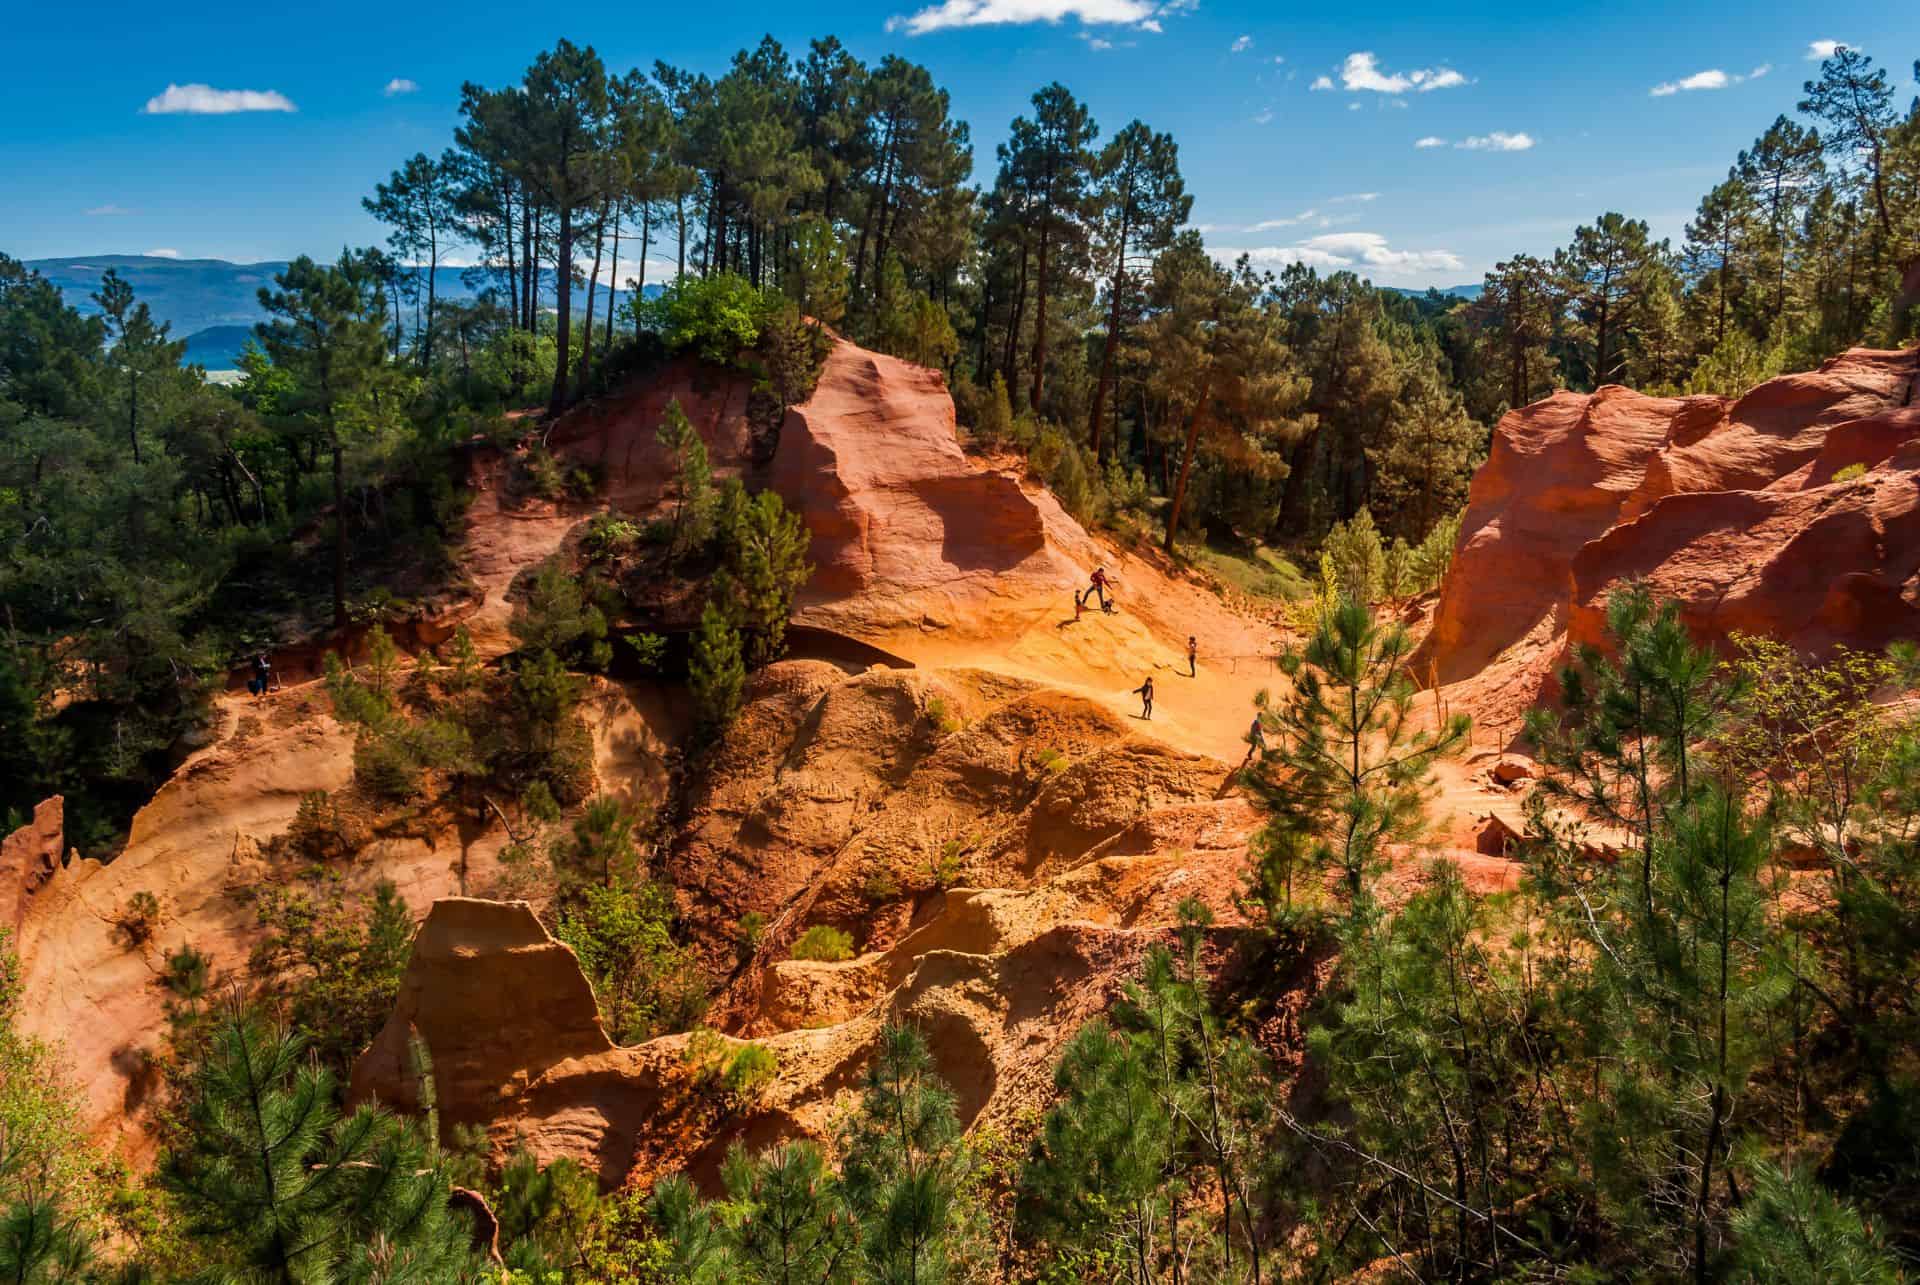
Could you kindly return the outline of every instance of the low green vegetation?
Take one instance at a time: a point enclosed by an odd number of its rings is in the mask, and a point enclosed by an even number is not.
[[[854,954],[852,938],[846,931],[828,925],[816,924],[807,928],[795,941],[790,951],[791,957],[798,960],[825,962],[841,962],[851,959]]]

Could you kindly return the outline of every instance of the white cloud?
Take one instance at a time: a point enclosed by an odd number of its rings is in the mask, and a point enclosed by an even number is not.
[[[1357,111],[1361,110],[1361,104],[1358,102],[1353,102],[1348,105],[1348,111]]]
[[[1253,45],[1253,38],[1249,35],[1241,35],[1233,41],[1229,51],[1236,53],[1240,53],[1245,51]]]
[[[1502,131],[1493,131],[1487,135],[1467,137],[1454,144],[1455,148],[1509,152],[1530,150],[1537,142],[1529,134],[1522,132],[1510,133]]]
[[[1380,194],[1376,192],[1360,192],[1341,195],[1330,199],[1330,203],[1363,203],[1375,201]]]
[[[103,217],[124,216],[132,214],[132,210],[112,203],[108,203],[85,210],[85,215],[89,217]]]
[[[1756,79],[1764,77],[1774,69],[1772,63],[1763,63],[1751,70],[1748,74],[1748,79]]]
[[[1321,75],[1314,80],[1310,86],[1311,91],[1329,91],[1335,88],[1333,81],[1329,76]]]
[[[172,248],[154,248],[144,252],[147,257],[155,257],[171,259],[179,259],[183,257],[179,250]]]
[[[1086,25],[1131,25],[1148,23],[1161,9],[1146,0],[944,0],[910,14],[890,17],[885,24],[888,31],[903,31],[914,36],[947,29],[1042,22],[1054,24],[1071,17]]]
[[[1446,139],[1436,136],[1425,136],[1416,140],[1414,144],[1415,148],[1424,149],[1437,148],[1446,146]]]
[[[1115,47],[1112,42],[1103,38],[1095,37],[1089,37],[1087,42],[1091,50],[1098,52],[1111,50]]]
[[[294,104],[278,91],[234,90],[220,90],[201,83],[179,85],[170,83],[162,93],[149,99],[142,109],[143,114],[230,114],[248,112],[293,112],[297,110]]]
[[[1253,123],[1260,125],[1265,125],[1271,122],[1274,117],[1274,112],[1270,109],[1264,109],[1252,118]]]
[[[1657,85],[1650,90],[1650,95],[1656,97],[1671,96],[1678,93],[1705,90],[1720,90],[1740,81],[1742,77],[1730,77],[1725,71],[1718,69],[1707,69],[1679,79]]]
[[[1808,44],[1805,56],[1806,60],[1821,61],[1831,57],[1841,48],[1847,47],[1845,42],[1827,39],[1813,41]]]
[[[1296,216],[1271,219],[1262,221],[1249,226],[1244,230],[1252,232],[1268,231],[1301,224],[1312,220],[1316,215],[1317,211],[1309,209]]]
[[[1163,28],[1160,22],[1156,19],[1148,19],[1139,23],[1137,29],[1144,32],[1148,32],[1157,34],[1162,32]]]
[[[1359,51],[1347,55],[1340,72],[1342,85],[1350,92],[1366,91],[1397,95],[1413,90],[1423,92],[1457,87],[1468,83],[1467,78],[1456,70],[1449,68],[1424,68],[1402,73],[1388,73],[1381,70],[1376,55],[1368,51]]]
[[[1337,232],[1315,236],[1288,245],[1239,248],[1219,247],[1211,250],[1215,258],[1230,263],[1244,254],[1256,263],[1271,266],[1299,263],[1326,270],[1361,269],[1388,276],[1441,271],[1460,271],[1464,264],[1457,254],[1444,250],[1402,250],[1392,247],[1385,236],[1370,232]]]
[[[383,89],[384,96],[391,97],[410,94],[418,91],[419,87],[415,81],[407,78],[396,77],[390,80]]]
[[[1277,65],[1283,64],[1287,61],[1284,56],[1275,56],[1272,60],[1273,63]]]

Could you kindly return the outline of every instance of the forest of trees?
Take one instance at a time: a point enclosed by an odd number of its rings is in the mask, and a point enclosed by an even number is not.
[[[716,75],[660,65],[611,71],[592,49],[561,42],[512,85],[466,87],[450,147],[403,160],[365,207],[389,229],[388,245],[296,260],[260,293],[267,316],[229,388],[179,365],[183,344],[108,272],[89,313],[0,255],[0,827],[65,794],[69,844],[111,858],[134,811],[204,737],[210,696],[257,649],[363,631],[370,661],[329,670],[325,692],[354,739],[355,784],[370,800],[465,809],[490,825],[496,795],[537,824],[505,859],[554,896],[555,929],[583,960],[604,1017],[622,1039],[689,1030],[707,1000],[670,901],[638,855],[650,817],[592,798],[576,712],[588,672],[627,662],[685,678],[698,746],[740,708],[748,670],[779,656],[794,593],[807,578],[799,522],[770,493],[717,485],[699,434],[670,407],[658,441],[673,465],[666,514],[644,526],[601,514],[583,533],[581,566],[534,574],[511,624],[515,651],[485,665],[461,637],[402,685],[383,623],[433,608],[459,579],[463,463],[494,448],[513,461],[508,484],[544,500],[590,498],[597,479],[546,450],[543,432],[564,411],[687,351],[754,380],[753,415],[806,397],[823,351],[810,319],[942,373],[979,452],[1018,453],[1078,517],[1180,555],[1370,543],[1378,564],[1427,584],[1503,412],[1561,387],[1733,392],[1859,343],[1913,343],[1920,258],[1920,104],[1861,53],[1839,48],[1807,84],[1796,117],[1780,117],[1740,153],[1674,245],[1607,211],[1549,255],[1515,254],[1471,301],[1379,289],[1352,273],[1217,262],[1190,225],[1176,142],[1132,120],[1106,131],[1065,86],[1042,87],[1005,130],[984,188],[973,133],[925,69],[895,56],[867,67],[829,37],[799,56],[767,38]],[[1206,906],[1183,907],[1183,930],[1149,955],[1123,1002],[1069,1044],[1032,1138],[962,1137],[950,1094],[913,1031],[889,1029],[832,1146],[736,1153],[704,1201],[684,1181],[604,1196],[591,1174],[522,1156],[485,1173],[467,1139],[340,1103],[340,1075],[389,1009],[408,952],[410,913],[390,885],[362,906],[323,881],[256,905],[265,936],[246,1002],[211,994],[205,959],[186,947],[165,961],[172,1039],[156,1067],[164,1161],[150,1182],[98,1161],[81,1138],[55,1050],[15,1033],[19,968],[0,933],[0,1278],[17,1281],[501,1279],[472,1253],[452,1188],[482,1188],[499,1214],[511,1281],[1329,1280],[1369,1269],[1425,1279],[1896,1281],[1920,1255],[1920,733],[1877,698],[1912,685],[1908,652],[1813,662],[1740,639],[1724,667],[1691,649],[1670,609],[1624,593],[1611,612],[1611,652],[1582,653],[1530,734],[1553,779],[1521,848],[1529,871],[1513,894],[1470,897],[1444,867],[1397,903],[1381,886],[1386,847],[1414,838],[1429,771],[1464,729],[1408,734],[1405,639],[1342,572],[1304,604],[1291,693],[1264,712],[1274,745],[1243,778],[1265,811],[1229,988]],[[702,1087],[714,1111],[746,1110],[771,1068],[754,1045],[706,1034]],[[322,795],[276,843],[323,868],[361,823]],[[1283,979],[1318,970],[1293,1066],[1258,1039]],[[637,578],[693,586],[673,639],[640,622],[620,586]],[[477,299],[439,299],[424,268],[471,255]],[[1566,817],[1623,834],[1603,862]]]

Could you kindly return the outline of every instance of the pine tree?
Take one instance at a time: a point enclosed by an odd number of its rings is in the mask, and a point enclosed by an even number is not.
[[[673,479],[674,505],[671,532],[668,549],[671,556],[702,547],[711,536],[715,501],[709,457],[704,441],[685,414],[676,398],[667,404],[662,422],[656,430],[656,440],[667,453]]]
[[[1096,257],[1106,277],[1109,313],[1089,425],[1090,448],[1096,462],[1103,456],[1104,412],[1113,390],[1116,358],[1124,327],[1137,316],[1144,302],[1137,280],[1139,261],[1157,254],[1170,245],[1177,229],[1186,222],[1193,203],[1179,171],[1177,145],[1169,134],[1156,134],[1137,119],[1121,129],[1098,155],[1091,197],[1096,229]]]
[[[1792,239],[1798,228],[1798,215],[1824,166],[1821,160],[1822,143],[1818,134],[1781,115],[1753,145],[1740,153],[1733,173],[1746,188],[1749,201],[1766,226],[1770,244],[1766,253],[1773,279],[1765,326],[1755,338],[1777,335],[1786,329],[1786,284],[1791,267]]]
[[[756,668],[772,662],[783,653],[786,628],[792,616],[795,595],[814,570],[806,558],[811,536],[799,514],[787,510],[778,494],[768,489],[749,496],[742,485],[735,480],[728,485],[720,505],[724,570],[715,582],[714,593],[735,626],[751,636],[749,663]]]
[[[1563,779],[1534,797],[1532,875],[1561,948],[1590,955],[1589,966],[1567,968],[1557,1004],[1573,1023],[1591,1101],[1580,1118],[1602,1213],[1655,1271],[1688,1268],[1698,1282],[1709,1279],[1726,1204],[1739,1200],[1730,1169],[1749,1078],[1782,1038],[1766,1015],[1788,991],[1769,915],[1773,845],[1770,819],[1748,807],[1741,780],[1702,760],[1695,747],[1721,719],[1728,693],[1710,654],[1692,644],[1672,603],[1656,607],[1643,588],[1619,589],[1608,605],[1608,642],[1618,661],[1588,647],[1562,676],[1566,721],[1536,715],[1529,729]],[[1560,800],[1582,816],[1625,831],[1633,847],[1618,864],[1595,867],[1576,831],[1548,816],[1547,800]]]
[[[1696,306],[1695,331],[1705,337],[1702,345],[1710,350],[1725,341],[1748,276],[1746,241],[1754,204],[1748,187],[1731,175],[1702,198],[1694,219],[1686,226],[1682,262]]]
[[[753,1157],[738,1143],[729,1151],[721,1172],[731,1210],[728,1236],[736,1263],[746,1280],[772,1285],[835,1285],[857,1279],[857,1229],[842,1203],[838,1179],[818,1144],[798,1140]]]
[[[1409,842],[1423,827],[1423,802],[1433,763],[1461,752],[1468,743],[1469,721],[1456,714],[1435,730],[1415,727],[1412,682],[1405,665],[1413,644],[1402,626],[1375,621],[1364,604],[1345,598],[1320,623],[1305,647],[1285,653],[1281,665],[1294,684],[1283,704],[1262,704],[1264,723],[1280,739],[1246,779],[1270,817],[1259,841],[1263,854],[1255,879],[1255,894],[1276,922],[1293,914],[1293,880],[1299,865],[1338,873],[1350,916],[1372,913],[1372,877],[1386,859],[1385,844]]]
[[[879,1285],[936,1285],[953,1277],[968,1215],[955,1204],[969,1165],[951,1090],[938,1078],[924,1038],[909,1027],[888,1025],[882,1029],[866,1078],[858,1115],[850,1122],[841,1143],[846,1200],[860,1222],[864,1279]]]
[[[1576,228],[1572,245],[1555,258],[1578,319],[1582,355],[1586,358],[1587,382],[1594,388],[1622,379],[1631,315],[1645,280],[1642,270],[1652,256],[1665,253],[1664,243],[1651,243],[1647,223],[1607,211],[1593,225]]]
[[[270,1029],[254,1014],[236,1009],[220,1026],[194,1079],[195,1096],[186,1144],[165,1158],[161,1181],[179,1200],[191,1231],[219,1246],[218,1256],[234,1279],[289,1284],[314,1280],[434,1279],[459,1270],[469,1262],[471,1229],[447,1207],[449,1181],[416,1128],[369,1106],[343,1118],[335,1103],[338,1088],[331,1072],[304,1060],[302,1040]]]
[[[1091,149],[1099,129],[1086,108],[1063,86],[1055,82],[1033,94],[1033,118],[1019,117],[1011,124],[1003,158],[1031,196],[1027,219],[1035,242],[1035,315],[1031,358],[1033,369],[1028,404],[1036,413],[1042,410],[1050,342],[1048,308],[1066,280],[1078,280],[1083,273],[1091,210],[1089,190],[1096,162]]]
[[[703,735],[714,737],[729,724],[738,711],[745,682],[745,672],[740,635],[720,607],[710,601],[703,610],[699,627],[694,639],[689,672],[689,684]]]
[[[347,625],[346,590],[348,555],[346,487],[346,454],[351,443],[379,425],[392,409],[375,394],[385,378],[381,329],[386,295],[368,258],[346,253],[335,266],[324,266],[303,255],[274,277],[275,289],[260,288],[259,303],[270,319],[255,328],[267,355],[290,379],[276,410],[302,434],[317,438],[331,453],[334,512],[333,607],[335,628]]]

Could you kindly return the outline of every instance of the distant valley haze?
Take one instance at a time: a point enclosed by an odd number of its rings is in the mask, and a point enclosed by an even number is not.
[[[239,264],[218,259],[188,259],[168,256],[109,254],[28,260],[25,265],[60,288],[67,303],[90,315],[100,311],[92,296],[99,290],[102,276],[110,268],[126,281],[159,321],[170,324],[172,338],[189,343],[182,362],[215,370],[232,369],[255,324],[266,319],[258,299],[258,290],[272,287],[274,275],[286,269],[287,260]],[[442,266],[435,275],[435,295],[442,301],[469,301],[489,287],[486,279],[469,282],[471,268]],[[553,300],[553,273],[542,270],[542,295],[550,308]],[[594,292],[596,315],[603,315],[608,295],[604,283]],[[577,314],[588,304],[585,285],[575,288],[573,305]],[[616,290],[616,313],[625,306],[630,292]],[[620,280],[631,280],[631,268],[622,265]],[[647,294],[657,293],[661,283],[649,280]],[[403,314],[410,319],[412,302],[404,302]],[[650,276],[659,265],[649,264]]]

